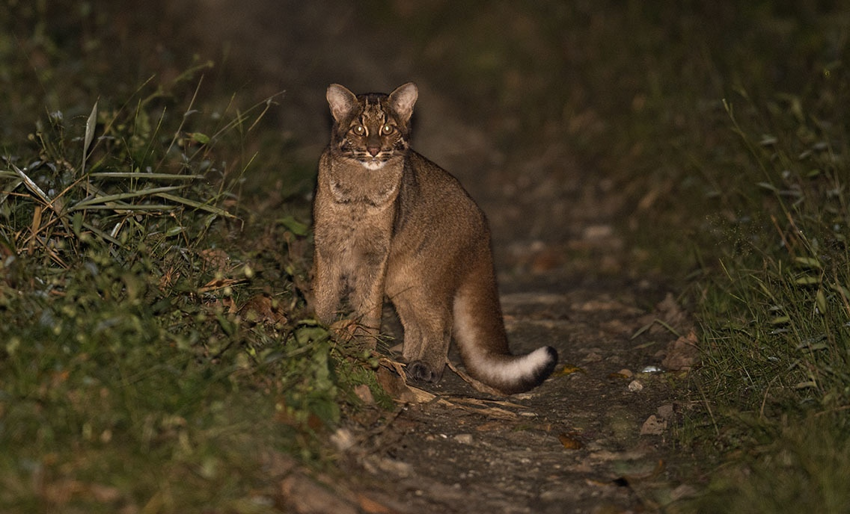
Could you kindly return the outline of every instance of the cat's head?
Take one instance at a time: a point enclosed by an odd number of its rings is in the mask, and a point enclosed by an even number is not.
[[[370,94],[356,95],[342,85],[332,84],[327,91],[327,98],[331,112],[335,121],[331,139],[331,151],[338,157],[357,161],[365,167],[374,170],[383,167],[388,161],[404,156],[409,146],[410,120],[419,91],[414,83],[406,83],[389,94]]]

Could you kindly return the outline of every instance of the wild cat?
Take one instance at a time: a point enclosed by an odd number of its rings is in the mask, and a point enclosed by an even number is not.
[[[524,392],[540,384],[551,374],[559,358],[553,347],[542,347],[526,355],[514,356],[510,351],[498,295],[489,230],[485,215],[454,177],[409,147],[410,122],[419,89],[412,83],[404,84],[389,94],[355,94],[337,83],[327,89],[327,98],[334,121],[330,143],[320,158],[314,207],[315,241],[313,293],[316,313],[320,321],[328,324],[335,320],[342,301],[347,300],[355,318],[369,335],[378,335],[384,295],[393,303],[404,329],[403,358],[407,363],[406,374],[413,379],[435,382],[441,378],[453,337],[470,376],[506,394]]]

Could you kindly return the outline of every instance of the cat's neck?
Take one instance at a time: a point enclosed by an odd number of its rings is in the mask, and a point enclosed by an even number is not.
[[[337,203],[348,204],[365,204],[371,206],[381,206],[393,202],[397,196],[403,173],[406,158],[406,154],[397,156],[383,162],[375,163],[374,168],[368,163],[364,163],[337,155],[329,147],[323,155],[320,161],[320,186],[327,189]]]

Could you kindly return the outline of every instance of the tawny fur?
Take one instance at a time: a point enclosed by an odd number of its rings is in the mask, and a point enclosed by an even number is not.
[[[499,302],[488,225],[483,213],[454,177],[408,147],[410,118],[419,91],[409,82],[388,95],[370,94],[356,96],[340,85],[329,86],[327,97],[335,121],[330,144],[321,156],[314,208],[315,240],[314,273],[314,307],[319,320],[329,324],[337,318],[343,299],[347,299],[354,317],[369,336],[380,331],[382,307],[385,295],[393,304],[404,328],[403,356],[409,377],[434,382],[441,378],[453,335],[469,375],[509,395],[537,386],[551,373],[557,361],[557,352],[548,346],[521,357],[510,353]]]

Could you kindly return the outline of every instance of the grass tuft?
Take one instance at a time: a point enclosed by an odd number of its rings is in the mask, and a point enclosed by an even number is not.
[[[248,139],[274,103],[272,98],[243,109],[232,96],[221,110],[202,94],[199,73],[209,66],[190,68],[169,90],[148,82],[116,108],[107,95],[97,100],[87,116],[67,118],[57,110],[38,120],[26,141],[8,145],[0,172],[0,511],[7,512],[179,512],[208,509],[236,511],[275,504],[280,480],[290,467],[269,465],[290,458],[319,466],[330,454],[319,438],[340,423],[342,411],[361,406],[353,386],[366,383],[381,398],[371,355],[333,341],[328,331],[302,314],[308,230],[295,212],[269,225],[269,214],[241,207],[239,190],[256,155]]]

